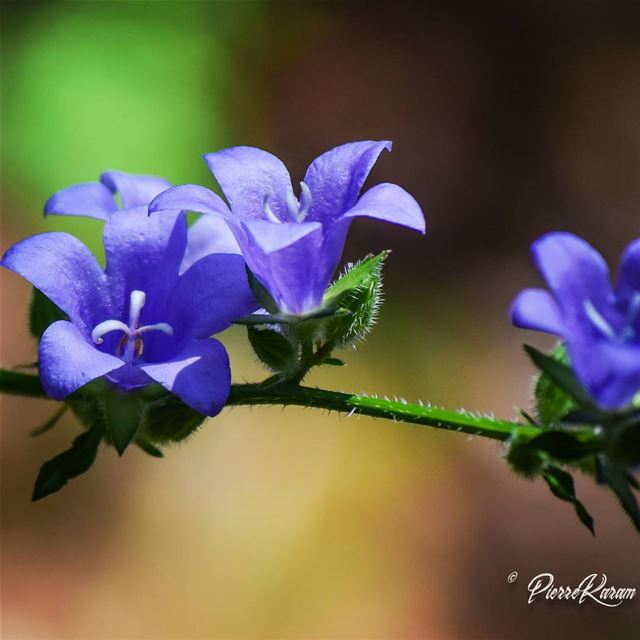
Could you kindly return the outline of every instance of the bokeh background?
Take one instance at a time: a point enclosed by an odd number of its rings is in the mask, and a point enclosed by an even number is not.
[[[26,234],[57,229],[73,231],[100,253],[100,222],[42,218],[42,205],[51,192],[73,183],[93,180],[106,168],[161,175],[175,182],[212,183],[199,154],[239,143],[266,147],[284,159],[298,178],[312,157],[337,144],[356,139],[392,139],[395,151],[382,157],[369,180],[398,182],[415,195],[427,212],[427,237],[371,221],[354,224],[344,259],[391,247],[386,274],[387,299],[375,332],[338,371],[312,373],[311,383],[331,388],[394,395],[514,417],[517,406],[527,406],[532,370],[520,351],[523,340],[547,347],[549,340],[511,328],[506,310],[518,289],[539,282],[528,256],[529,242],[550,229],[572,230],[595,244],[614,265],[623,247],[640,232],[640,3],[614,0],[395,2],[4,2],[2,6],[2,251]],[[27,436],[53,412],[52,403],[2,397],[2,637],[8,640],[38,639],[355,638],[389,639],[638,638],[640,602],[609,611],[592,605],[526,603],[526,584],[533,575],[549,570],[564,584],[575,584],[589,572],[604,572],[619,586],[640,586],[639,538],[606,492],[579,478],[578,493],[596,517],[597,539],[590,538],[567,505],[552,498],[544,485],[516,478],[501,460],[498,445],[423,428],[289,408],[227,410],[159,462],[132,448],[122,459],[105,449],[90,473],[38,504],[29,503],[33,481],[42,462],[68,446],[78,428],[70,418],[41,439]],[[11,273],[1,273],[1,362],[5,366],[34,361],[35,351],[25,325],[29,286]],[[239,329],[225,335],[236,381],[263,376]],[[505,580],[512,570],[521,574],[512,586]]]

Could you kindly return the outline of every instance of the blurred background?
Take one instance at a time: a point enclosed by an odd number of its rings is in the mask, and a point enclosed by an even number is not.
[[[47,230],[71,230],[100,254],[100,222],[42,217],[42,205],[54,190],[95,178],[106,168],[161,175],[175,182],[213,183],[199,155],[238,143],[265,147],[285,160],[298,180],[313,157],[336,144],[359,139],[392,139],[395,151],[382,157],[368,182],[395,181],[413,193],[427,213],[427,237],[372,221],[358,221],[352,229],[344,260],[391,248],[385,279],[387,298],[377,328],[340,371],[314,372],[309,382],[330,388],[393,395],[512,417],[529,402],[531,368],[520,350],[524,340],[546,348],[550,340],[511,328],[506,310],[518,289],[539,283],[527,250],[532,239],[553,228],[577,232],[598,247],[614,267],[624,246],[640,233],[640,3],[614,0],[394,2],[2,2],[2,251],[25,235]],[[615,585],[640,587],[639,539],[608,493],[579,478],[577,492],[596,518],[597,539],[582,528],[569,505],[552,498],[543,484],[517,479],[500,459],[499,445],[418,427],[288,408],[228,409],[159,462],[132,448],[119,460],[113,450],[102,450],[92,471],[42,503],[29,503],[40,464],[68,446],[78,429],[70,418],[41,439],[27,436],[54,412],[53,403],[2,397],[2,638],[33,639],[359,638],[385,639],[638,638],[639,601],[614,610],[554,602],[526,605],[526,584],[538,572],[554,572],[559,582],[573,585],[590,572],[604,572]],[[6,367],[35,360],[25,321],[30,287],[15,275],[1,273],[1,363]],[[236,381],[262,378],[240,329],[225,333]],[[505,579],[514,570],[521,576],[512,586]]]

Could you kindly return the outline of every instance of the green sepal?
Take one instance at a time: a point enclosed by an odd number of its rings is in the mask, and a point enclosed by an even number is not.
[[[593,408],[593,403],[589,395],[568,364],[565,346],[561,344],[556,346],[551,355],[547,355],[529,345],[524,345],[524,349],[531,360],[541,373],[537,380],[534,392],[537,416],[543,424],[555,424],[562,421],[567,414],[579,407],[584,408]]]
[[[92,465],[96,457],[98,447],[102,438],[104,426],[100,423],[76,437],[70,449],[67,450],[44,463],[39,472],[34,488],[32,500],[37,501],[61,489],[69,480],[86,472]]]
[[[514,429],[512,436],[508,442],[504,452],[504,457],[513,470],[519,475],[529,479],[534,478],[538,475],[544,463],[544,459],[540,452],[535,447],[531,447],[529,443],[530,438],[521,435],[518,429]]]
[[[191,408],[175,396],[167,394],[165,397],[154,400],[145,404],[138,433],[141,439],[154,444],[160,444],[181,441],[196,431],[207,417]]]
[[[553,494],[560,499],[573,504],[576,514],[583,525],[587,527],[595,537],[594,520],[582,503],[575,495],[575,487],[573,477],[569,473],[558,467],[549,465],[543,470],[542,475]]]
[[[544,432],[528,441],[528,445],[551,456],[556,459],[565,462],[574,462],[595,454],[602,450],[603,443],[599,441],[595,441],[583,442],[567,431],[554,431],[550,430]]]
[[[270,329],[258,329],[252,326],[247,326],[247,332],[250,343],[259,359],[271,370],[275,372],[284,371],[292,367],[296,364],[298,355],[297,350],[293,343],[283,335],[277,331]]]
[[[267,290],[248,267],[246,267],[247,276],[251,290],[259,304],[270,314],[274,314],[278,313],[278,307],[270,294]]]
[[[37,289],[33,288],[29,311],[29,330],[31,335],[39,341],[47,328],[53,323],[59,320],[64,320],[68,318],[63,311],[53,303],[50,299]]]
[[[139,428],[143,410],[143,405],[140,395],[135,392],[123,392],[113,389],[102,398],[105,420],[110,438],[119,455],[122,456],[128,446],[134,438]]]
[[[330,287],[324,296],[323,307],[340,309],[342,313],[332,315],[323,321],[324,340],[337,346],[346,346],[365,336],[371,329],[375,323],[378,310],[382,300],[382,270],[383,264],[390,252],[384,251],[375,256],[368,256],[348,269]]]

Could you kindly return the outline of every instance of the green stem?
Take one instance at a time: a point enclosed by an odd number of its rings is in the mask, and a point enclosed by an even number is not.
[[[47,397],[42,386],[39,378],[37,375],[22,373],[15,371],[0,369],[0,393],[22,396],[45,398]]]
[[[226,406],[257,405],[291,405],[317,408],[349,414],[356,414],[416,424],[481,436],[501,441],[509,439],[516,428],[522,433],[533,436],[540,433],[539,429],[517,423],[450,411],[438,408],[360,395],[356,395],[296,385],[287,385],[283,384],[266,388],[259,384],[233,385]]]
[[[366,396],[338,392],[290,384],[283,384],[268,386],[261,384],[233,384],[226,406],[259,405],[287,405],[310,407],[349,414],[356,414],[415,424],[480,436],[500,441],[507,441],[517,428],[519,435],[533,437],[541,432],[537,427],[524,424],[426,406]],[[38,376],[0,369],[0,392],[22,396],[46,398]],[[574,434],[583,439],[591,438],[592,430],[575,430]]]

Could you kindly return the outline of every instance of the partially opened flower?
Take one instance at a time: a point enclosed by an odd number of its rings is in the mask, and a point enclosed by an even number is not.
[[[295,196],[288,170],[278,158],[260,149],[240,146],[205,155],[204,159],[220,185],[230,206],[213,192],[201,186],[185,185],[167,190],[154,199],[149,208],[150,212],[164,210],[181,209],[222,216],[228,223],[251,270],[269,292],[282,312],[300,316],[316,309],[322,304],[323,296],[341,257],[348,229],[353,218],[364,216],[398,224],[423,232],[425,228],[424,216],[417,202],[401,187],[388,183],[376,185],[360,196],[362,186],[379,155],[385,149],[392,149],[389,142],[364,141],[342,145],[323,154],[311,163],[300,186],[299,197]]]
[[[118,211],[146,211],[150,201],[159,194],[172,186],[170,182],[157,176],[133,174],[117,171],[106,171],[101,174],[98,182],[91,182],[76,184],[56,192],[46,203],[44,209],[45,215],[61,215],[86,217],[107,221]],[[239,248],[227,224],[213,217],[201,217],[188,230],[187,246],[181,268],[183,272],[198,259],[212,253],[239,253]]]
[[[622,408],[629,404],[640,389],[640,238],[631,243],[623,254],[615,288],[611,284],[607,265],[599,253],[583,240],[569,233],[549,233],[532,244],[533,257],[550,290],[526,289],[519,294],[512,305],[512,319],[516,326],[555,334],[566,340],[570,360],[576,374],[600,406],[611,409]]]
[[[187,244],[187,227],[184,213],[176,211],[150,218],[145,207],[134,207],[123,211],[110,212],[104,230],[106,269],[102,269],[91,252],[76,237],[60,232],[45,233],[25,239],[8,250],[2,261],[3,266],[21,275],[53,301],[69,318],[49,325],[40,342],[38,361],[43,386],[50,397],[60,400],[95,379],[104,377],[119,389],[128,390],[156,382],[181,398],[185,403],[203,414],[216,415],[226,402],[230,386],[229,360],[224,347],[210,336],[226,328],[235,319],[253,311],[256,303],[249,289],[243,260],[239,255],[214,254],[198,260],[180,276],[179,271]]]

